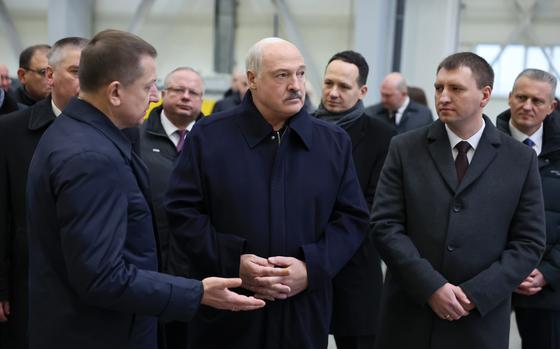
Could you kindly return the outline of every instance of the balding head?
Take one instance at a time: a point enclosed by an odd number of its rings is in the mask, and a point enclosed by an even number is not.
[[[8,91],[11,83],[11,78],[10,80],[8,68],[5,64],[0,64],[0,88],[6,91]]]
[[[303,57],[300,52],[291,42],[278,38],[265,38],[256,43],[249,51],[246,61],[248,81],[254,104],[264,117],[274,128],[283,127],[285,121],[300,111],[303,106],[305,95],[305,65]]]
[[[381,97],[381,102],[385,108],[392,111],[396,111],[401,107],[405,100],[408,94],[406,81],[403,75],[397,72],[394,72],[387,75],[382,82],[380,89]]]

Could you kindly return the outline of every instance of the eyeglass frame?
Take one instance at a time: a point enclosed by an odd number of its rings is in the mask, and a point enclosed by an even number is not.
[[[190,94],[188,95],[194,98],[199,99],[197,98],[202,98],[203,94],[203,93],[190,88],[176,87],[166,87],[165,90],[174,93],[181,95],[184,95],[186,91]]]
[[[24,67],[21,68],[27,71],[30,71],[35,73],[42,77],[46,77],[47,72],[47,68],[35,69],[28,68]]]

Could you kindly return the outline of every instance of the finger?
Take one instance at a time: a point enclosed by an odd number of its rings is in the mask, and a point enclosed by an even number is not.
[[[270,299],[285,299],[287,298],[289,293],[279,292],[272,288],[268,287],[249,287],[248,290],[252,291],[255,295],[259,295],[259,298]]]
[[[272,297],[267,295],[261,294],[255,294],[254,297],[258,299],[261,299],[271,301],[275,301],[275,298]]]
[[[254,280],[256,285],[266,287],[278,284],[286,284],[288,280],[284,277],[274,276],[268,276],[264,277],[256,277]]]
[[[292,257],[279,256],[275,256],[273,257],[269,257],[268,260],[271,264],[282,267],[289,267],[294,262],[294,258]]]
[[[467,304],[471,304],[471,301],[460,287],[456,287],[454,291],[457,298],[460,303]]]
[[[220,285],[224,288],[236,288],[241,286],[242,284],[242,279],[240,278],[222,278],[222,285]]]

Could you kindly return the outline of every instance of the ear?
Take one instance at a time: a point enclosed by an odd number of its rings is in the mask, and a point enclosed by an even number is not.
[[[556,99],[553,99],[552,103],[550,104],[550,108],[547,114],[548,115],[552,113],[557,107],[557,103]]]
[[[117,81],[112,81],[106,88],[106,95],[109,102],[112,106],[117,107],[121,105],[122,91],[122,87],[121,83]]]
[[[366,95],[368,90],[368,88],[366,84],[364,84],[364,85],[360,87],[360,90],[359,99],[363,99]]]
[[[25,83],[25,73],[26,73],[25,69],[24,69],[20,67],[17,71],[17,75],[20,82]]]
[[[487,105],[490,99],[492,91],[492,88],[489,86],[486,86],[481,89],[482,94],[482,99],[480,103],[480,107],[483,108]]]
[[[53,86],[53,78],[54,72],[51,66],[49,64],[46,69],[46,77],[48,85],[51,87]]]
[[[256,81],[256,75],[253,71],[249,70],[247,72],[247,79],[249,87],[252,90],[256,89],[256,84],[255,79]]]

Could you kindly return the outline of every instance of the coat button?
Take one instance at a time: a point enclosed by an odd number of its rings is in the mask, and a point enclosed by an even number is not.
[[[449,252],[453,252],[455,249],[455,247],[451,245],[449,245],[448,244],[447,249]]]
[[[453,207],[453,209],[452,209],[454,213],[459,213],[461,210],[461,206],[457,204],[456,203]]]

